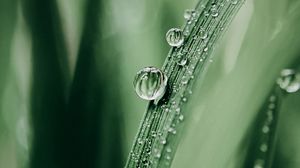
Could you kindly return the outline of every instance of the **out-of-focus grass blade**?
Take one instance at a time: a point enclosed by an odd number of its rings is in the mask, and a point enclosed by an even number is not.
[[[67,55],[59,16],[56,1],[50,0],[38,1],[40,0],[23,0],[23,7],[24,13],[32,38],[32,72],[31,111],[32,130],[33,134],[32,147],[30,157],[30,167],[33,168],[49,167],[63,168],[68,167],[66,161],[70,153],[65,150],[65,146],[68,133],[67,124],[68,116],[66,112],[66,95],[69,82],[69,70],[67,62]]]
[[[70,136],[71,146],[69,146],[69,150],[77,154],[71,158],[76,161],[70,166],[79,168],[110,167],[122,167],[123,163],[122,142],[120,126],[122,124],[120,115],[122,110],[120,102],[118,79],[119,70],[118,65],[118,60],[110,37],[106,36],[103,28],[106,23],[103,16],[103,1],[97,0],[88,0],[86,6],[86,13],[85,13],[83,30],[74,77],[71,90],[68,109],[70,116],[69,120],[70,128]]]
[[[1,22],[0,27],[0,150],[0,167],[6,167],[11,166],[9,167],[15,166],[15,161],[13,156],[15,151],[12,141],[13,137],[9,131],[7,125],[5,125],[4,116],[7,111],[4,111],[3,102],[4,104],[3,98],[4,94],[7,89],[7,80],[9,73],[11,50],[11,44],[14,30],[15,30],[17,4],[17,0],[0,0],[0,18]]]
[[[274,154],[277,135],[278,120],[280,120],[280,107],[282,100],[283,93],[281,89],[276,85],[269,95],[268,95],[259,112],[253,124],[252,129],[253,127],[252,134],[249,138],[250,144],[247,150],[247,154],[246,155],[244,165],[241,167],[250,168],[258,168],[262,167],[267,168],[272,168]]]

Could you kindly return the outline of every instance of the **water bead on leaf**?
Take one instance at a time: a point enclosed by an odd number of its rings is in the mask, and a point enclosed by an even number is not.
[[[182,30],[177,28],[171,28],[166,34],[166,39],[169,45],[173,47],[178,47],[182,45],[184,41],[184,35]]]
[[[159,100],[164,94],[166,90],[167,82],[167,77],[160,69],[153,67],[145,67],[136,74],[134,81],[134,86],[136,94],[141,98],[147,100]]]
[[[282,77],[278,78],[277,82],[280,88],[284,90],[289,93],[292,93],[298,91],[300,88],[300,74],[295,71],[296,70],[290,69],[285,69],[281,71],[281,76]]]
[[[184,18],[187,20],[189,20],[196,15],[196,14],[195,10],[189,9],[188,9],[184,11]]]

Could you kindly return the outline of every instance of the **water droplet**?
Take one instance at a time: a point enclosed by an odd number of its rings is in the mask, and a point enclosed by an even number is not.
[[[183,102],[187,102],[187,98],[185,97],[183,97],[182,100]]]
[[[262,132],[266,134],[267,133],[268,133],[270,129],[269,128],[268,126],[264,126],[263,125]]]
[[[238,2],[238,0],[230,0],[230,3],[234,5],[236,5]]]
[[[177,28],[171,28],[166,34],[166,39],[169,45],[174,47],[178,47],[182,45],[184,41],[184,36],[182,30]]]
[[[210,10],[211,16],[216,17],[220,14],[218,12],[217,5],[216,4],[212,4],[212,6]]]
[[[187,63],[187,59],[185,55],[181,54],[176,56],[175,56],[174,60],[178,65],[183,66]]]
[[[204,40],[205,39],[209,36],[208,35],[206,31],[202,29],[199,31],[199,37]]]
[[[263,168],[264,164],[264,160],[260,159],[258,159],[255,161],[254,168]]]
[[[145,67],[137,73],[133,82],[135,90],[138,96],[146,100],[151,100],[160,99],[164,94],[166,90],[167,80],[167,76],[160,70],[154,67]]]
[[[177,118],[181,121],[183,121],[184,117],[182,114]]]
[[[184,18],[187,20],[189,20],[196,15],[196,14],[195,10],[190,9],[186,9],[188,10],[185,10],[184,14]]]
[[[206,47],[202,50],[205,52],[209,51],[208,50],[208,47]]]
[[[285,69],[281,71],[281,76],[277,81],[277,82],[281,89],[285,90],[286,92],[291,93],[298,91],[300,88],[300,74],[295,71],[296,70],[289,69]]]
[[[165,143],[166,145],[166,139],[161,139],[160,143],[164,145]]]
[[[179,107],[175,109],[175,111],[177,115],[180,114],[181,109]]]
[[[170,153],[172,151],[170,147],[167,147],[166,150],[166,152]]]
[[[141,138],[138,138],[138,144],[142,145],[144,142]]]
[[[183,76],[181,82],[183,85],[187,84],[189,80],[189,77],[187,76]]]
[[[260,149],[262,152],[266,152],[268,148],[267,144],[262,144],[260,147]]]
[[[175,128],[170,127],[168,130],[168,132],[173,133],[171,134],[176,134],[177,132]]]

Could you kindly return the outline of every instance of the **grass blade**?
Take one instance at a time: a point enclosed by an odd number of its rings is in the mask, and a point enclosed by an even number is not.
[[[170,166],[177,147],[182,127],[181,121],[184,115],[188,115],[185,109],[186,102],[190,96],[194,81],[194,78],[199,78],[203,73],[207,67],[211,54],[216,42],[222,34],[224,30],[230,22],[232,18],[242,4],[242,0],[235,4],[228,1],[212,1],[200,1],[195,10],[197,15],[191,23],[188,22],[183,31],[188,35],[186,41],[182,47],[178,48],[173,48],[170,52],[164,65],[163,69],[169,78],[168,84],[170,87],[164,98],[156,105],[151,101],[148,108],[128,160],[126,167],[143,167],[147,166],[156,167],[168,167]],[[187,65],[179,66],[176,62],[177,58],[182,59],[182,55],[188,61]],[[206,32],[209,36],[204,40],[199,38]],[[217,13],[212,14],[212,10],[217,3]]]

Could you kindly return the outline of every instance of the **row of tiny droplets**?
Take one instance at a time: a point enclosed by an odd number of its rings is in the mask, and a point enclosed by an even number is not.
[[[266,107],[264,112],[265,114],[265,118],[263,121],[259,136],[257,137],[259,141],[258,146],[255,148],[257,149],[256,158],[254,161],[253,166],[255,168],[262,168],[269,167],[270,162],[269,159],[271,159],[271,155],[272,153],[271,149],[274,144],[276,127],[277,127],[277,123],[279,107],[278,108],[279,102],[279,98],[278,93],[274,92],[269,96],[268,103]]]
[[[226,25],[228,19],[234,11],[238,9],[238,7],[243,2],[235,0],[224,0],[222,1],[216,1],[209,4],[208,1],[201,1],[194,12],[188,20],[184,30],[184,35],[187,36],[185,45],[178,48],[173,48],[170,52],[167,60],[164,66],[164,71],[169,78],[169,83],[173,83],[173,93],[168,104],[167,102],[160,107],[150,104],[139,133],[137,136],[137,140],[130,155],[132,162],[126,165],[130,167],[157,167],[158,164],[170,165],[175,151],[171,147],[175,147],[176,143],[166,140],[177,133],[178,125],[184,118],[180,108],[187,100],[187,99],[192,92],[192,80],[194,77],[195,71],[199,72],[202,66],[212,51],[212,46],[218,38],[220,33]],[[184,64],[179,64],[177,59],[178,53],[182,53],[186,60]],[[197,19],[201,13],[200,19],[198,21]],[[205,32],[212,32],[209,34]],[[182,77],[181,79],[176,77]],[[162,159],[161,156],[165,156]],[[228,10],[223,10],[228,8]],[[180,96],[175,96],[179,94]]]

